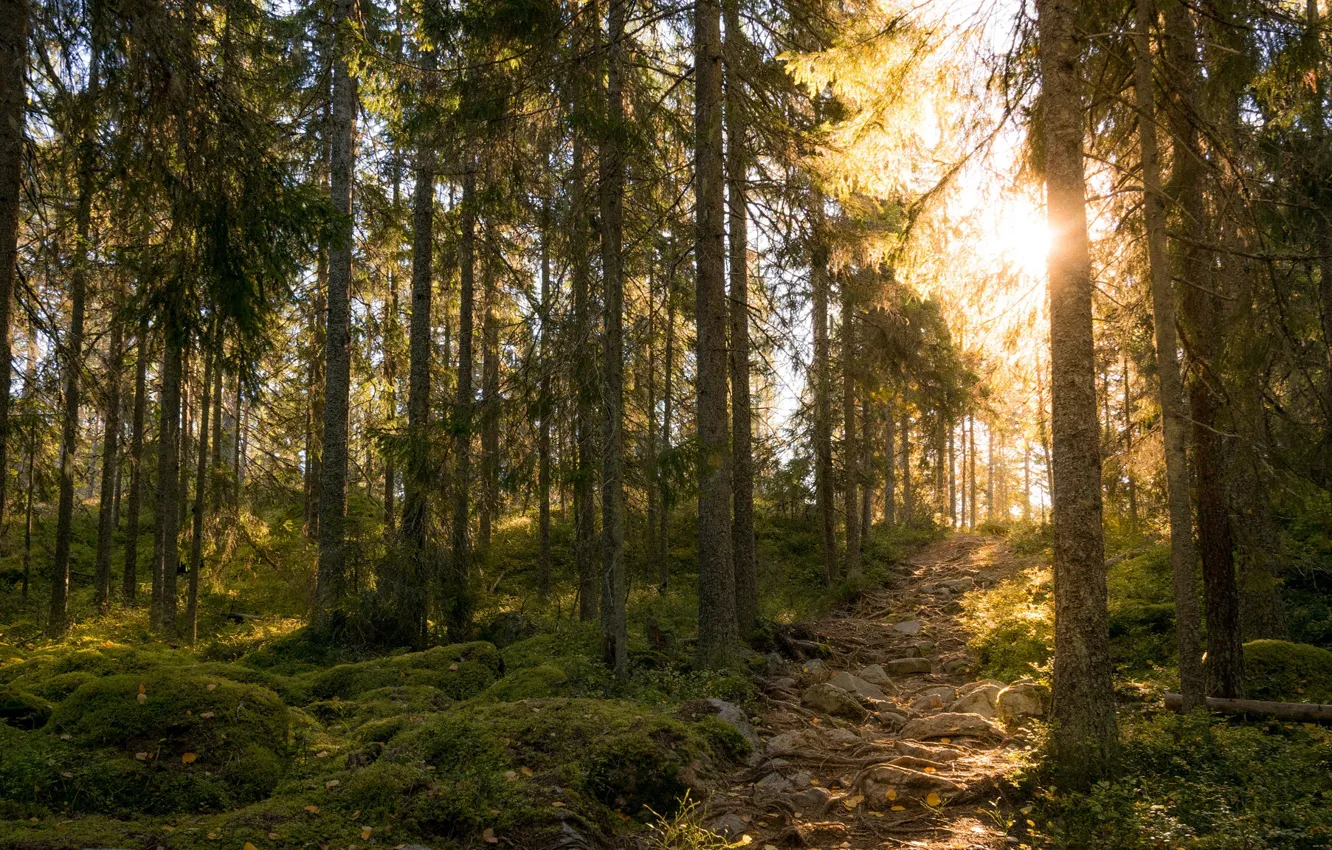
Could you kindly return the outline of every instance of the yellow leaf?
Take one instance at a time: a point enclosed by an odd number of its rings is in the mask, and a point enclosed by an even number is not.
[[[135,759],[142,761],[146,761],[150,759],[150,754],[146,752],[139,752],[135,754]]]
[[[529,777],[533,776],[533,771],[528,767],[523,766],[520,771],[524,777]]]
[[[335,779],[325,782],[326,789],[331,789],[335,788],[340,785],[340,780]]]
[[[940,805],[942,801],[939,795],[934,792],[930,792],[926,798],[926,804],[932,807],[936,807]]]
[[[556,801],[551,803],[552,807],[565,807],[565,804],[562,802]]]
[[[181,755],[181,762],[185,764],[190,764],[195,762],[198,757],[196,753],[191,752],[187,752]]]
[[[256,846],[252,843],[248,841],[244,843],[242,850],[258,850]]]
[[[896,800],[898,795],[896,789],[890,788],[885,792],[885,799],[888,801],[892,801]]]
[[[220,838],[219,834],[215,832],[209,832],[206,836],[207,839],[211,841],[216,840]]]
[[[843,800],[843,805],[848,809],[856,809],[863,801],[863,796],[859,795],[848,797]]]
[[[898,812],[904,811],[905,807],[901,805],[895,805],[891,807],[891,811]]]
[[[326,751],[321,751],[315,754],[315,758],[322,759],[327,758],[330,754]]]
[[[209,711],[201,713],[200,717],[203,719],[211,719],[215,716],[214,712]]]
[[[164,831],[169,833],[175,831],[176,827],[165,823],[162,827]]]
[[[483,838],[486,843],[493,844],[497,844],[498,840],[492,828],[487,828],[483,830]]]
[[[207,691],[214,691],[217,687],[217,683],[209,683],[205,686]]]
[[[269,840],[273,840],[275,841],[279,839],[279,834],[275,832],[270,832],[267,836]]]
[[[147,701],[147,695],[144,693],[139,693],[137,696],[137,700],[139,704],[145,704]]]
[[[319,807],[316,805],[308,805],[304,807],[305,811],[313,814],[319,812]]]
[[[360,835],[362,840],[369,840],[373,832],[372,827],[366,826],[362,828]]]
[[[932,774],[936,773],[936,768],[927,766],[922,771],[928,774]]]
[[[941,744],[949,744],[951,743],[951,739],[946,737],[939,739]]]

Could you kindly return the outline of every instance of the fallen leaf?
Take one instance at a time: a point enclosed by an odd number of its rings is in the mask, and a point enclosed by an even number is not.
[[[191,752],[187,752],[181,755],[181,762],[185,764],[191,764],[195,762],[198,757],[196,753]]]
[[[487,828],[483,830],[483,839],[486,843],[493,844],[497,844],[499,841],[492,828]]]
[[[205,686],[207,691],[214,691],[217,687],[217,683],[209,683]]]
[[[214,712],[210,711],[201,713],[200,717],[203,719],[211,719],[215,716]]]
[[[70,779],[73,778],[73,774],[71,772],[63,771],[59,774],[64,778]]]
[[[325,782],[325,789],[331,789],[335,788],[340,785],[340,780],[335,779]]]
[[[308,805],[304,807],[305,811],[313,814],[319,812],[319,807],[316,805]]]
[[[68,741],[72,740],[72,736],[67,733],[59,735],[59,739],[63,741]],[[1313,724],[1305,724],[1310,726]]]
[[[330,755],[328,751],[321,751],[315,754],[315,758],[322,759],[326,758]]]
[[[904,811],[905,807],[901,805],[895,805],[891,807],[891,811],[898,812]]]
[[[843,805],[848,809],[855,809],[862,803],[864,799],[862,795],[857,795],[849,797],[843,799]]]
[[[949,744],[951,743],[951,739],[946,737],[939,739],[941,744]]]
[[[551,803],[552,807],[565,807],[565,804],[562,802],[556,801]]]
[[[369,840],[369,839],[373,833],[373,828],[368,826],[362,828],[360,835],[362,840]]]
[[[279,839],[279,834],[275,832],[270,832],[267,836],[269,840],[273,840],[275,841]]]
[[[448,670],[452,672],[453,671],[457,671],[458,669],[458,663],[454,663],[449,666]]]
[[[209,832],[206,836],[207,839],[211,841],[214,840],[218,840],[221,836],[215,832]]]
[[[894,788],[889,788],[885,793],[885,799],[888,801],[893,801],[897,799],[897,792]]]
[[[504,778],[509,781],[516,781],[518,778],[518,773],[513,770],[508,770],[503,773]]]
[[[358,819],[361,812],[361,810],[357,810],[352,813],[351,818],[353,820]]]
[[[252,843],[248,841],[244,843],[242,850],[258,850],[258,848]]]
[[[930,792],[927,796],[925,801],[928,806],[935,807],[939,806],[942,802],[940,796],[934,792]]]
[[[529,777],[533,776],[533,772],[531,768],[525,766],[520,769],[520,771],[524,777]]]
[[[168,833],[176,831],[176,827],[165,823],[162,827],[163,830]]]
[[[926,766],[923,770],[923,772],[929,774],[933,774],[937,772],[935,767]]]

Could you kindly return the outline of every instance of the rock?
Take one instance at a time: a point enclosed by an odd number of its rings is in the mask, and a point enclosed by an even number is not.
[[[956,760],[964,755],[963,751],[951,747],[926,745],[910,741],[900,740],[894,743],[894,747],[902,756],[911,756],[935,762],[950,762]]]
[[[862,679],[878,687],[886,693],[897,691],[894,684],[888,674],[882,666],[877,664],[872,664],[861,669],[857,674]]]
[[[831,715],[845,717],[859,721],[863,719],[866,713],[855,696],[842,689],[825,682],[813,685],[805,691],[802,697],[802,703],[815,710]]]
[[[734,813],[728,813],[709,823],[708,828],[713,831],[721,834],[731,840],[738,839],[748,828],[748,823],[738,815]]]
[[[537,631],[537,625],[521,613],[516,611],[505,611],[496,615],[482,626],[478,633],[479,639],[494,644],[497,648],[502,649],[533,636]]]
[[[899,729],[907,722],[908,718],[906,714],[887,707],[881,707],[878,711],[878,716],[879,720],[885,727],[891,731],[895,731]]]
[[[911,704],[911,709],[918,712],[931,711],[938,711],[955,701],[957,697],[956,689],[950,686],[941,685],[927,688],[917,694]]]
[[[800,770],[792,774],[790,778],[793,785],[797,787],[806,787],[810,786],[813,779],[812,774],[805,770]]]
[[[1001,690],[1006,687],[1006,683],[1000,680],[994,679],[986,679],[968,683],[959,687],[958,692],[959,698],[967,696],[977,690],[983,689],[991,686],[996,687]]]
[[[882,701],[888,699],[883,691],[876,686],[852,674],[843,671],[838,673],[829,680],[829,684],[863,698]]]
[[[800,842],[799,846],[818,848],[819,847],[837,846],[846,840],[849,834],[849,828],[847,824],[835,819],[826,821],[812,822],[802,822],[795,825],[795,830]]]
[[[769,676],[777,676],[782,674],[785,669],[786,663],[782,656],[775,652],[769,652],[765,657],[765,668]]]
[[[742,710],[734,704],[717,698],[707,698],[685,702],[679,709],[680,714],[695,719],[710,714],[714,715],[736,731],[749,743],[751,750],[758,750],[761,742],[758,735]]]
[[[955,794],[965,789],[961,783],[935,773],[929,773],[899,765],[883,764],[868,768],[859,775],[856,791],[864,795],[867,804],[880,808],[892,806],[892,801],[905,796],[912,796],[932,792],[942,795]]]
[[[942,585],[954,592],[958,593],[970,590],[974,587],[974,580],[970,578],[965,577],[942,582]]]
[[[998,716],[997,701],[1001,688],[995,684],[984,683],[980,687],[972,688],[954,702],[949,708],[949,712],[978,714],[984,717],[992,719]]]
[[[792,690],[798,688],[798,683],[796,679],[786,676],[782,676],[769,681],[769,687],[773,689]]]
[[[932,738],[969,736],[978,737],[1003,737],[1003,730],[987,718],[976,714],[946,712],[908,721],[900,731],[901,738],[921,740]]]
[[[833,676],[833,672],[827,664],[819,659],[812,659],[804,662],[801,666],[801,677],[812,684],[816,684],[828,681]]]
[[[809,787],[791,794],[787,797],[794,811],[798,812],[805,816],[820,818],[827,807],[831,796],[829,791],[821,787]]]
[[[1007,721],[1027,716],[1044,716],[1048,694],[1045,688],[1034,683],[1024,682],[1012,685],[999,692],[996,699],[996,706],[999,717]]]
[[[758,781],[755,786],[756,790],[768,793],[785,793],[794,789],[793,783],[783,775],[775,771],[768,774]]]
[[[932,664],[929,659],[921,658],[899,658],[885,662],[884,667],[890,675],[898,676],[927,673],[931,672]]]
[[[864,743],[864,739],[854,732],[844,729],[829,729],[822,734],[823,739],[829,746],[836,747],[846,747],[859,745]]]
[[[766,743],[767,753],[772,754],[799,752],[805,745],[806,741],[804,732],[798,731],[788,731],[773,737]]]
[[[908,635],[915,635],[920,633],[922,626],[920,620],[910,620],[894,625],[893,628],[897,632]]]

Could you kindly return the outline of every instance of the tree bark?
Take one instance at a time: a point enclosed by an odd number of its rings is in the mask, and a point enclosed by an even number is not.
[[[147,400],[147,365],[150,355],[148,320],[146,316],[140,319],[136,345],[135,390],[133,406],[129,460],[130,470],[130,483],[127,510],[122,596],[127,606],[135,602],[137,591],[138,544],[143,483],[143,447]]]
[[[111,321],[106,383],[106,401],[101,480],[94,576],[96,605],[104,613],[110,608],[111,553],[115,524],[115,505],[117,490],[121,423],[120,418],[120,379],[123,366],[123,319],[120,313],[123,307],[123,292],[119,292],[112,309],[116,312]]]
[[[499,445],[500,406],[498,321],[495,313],[498,294],[496,283],[496,243],[490,223],[487,218],[481,263],[483,310],[482,325],[481,463],[482,497],[478,512],[478,529],[477,548],[483,552],[489,549],[492,533],[492,524],[497,518],[499,507],[499,480],[500,468]]]
[[[352,191],[354,168],[354,134],[358,106],[357,83],[350,66],[351,45],[343,43],[341,30],[348,25],[352,10],[352,0],[334,0],[332,26],[338,33],[333,62],[333,86],[330,130],[330,195],[334,208],[343,216],[328,251],[329,265],[325,343],[325,383],[318,535],[319,551],[317,586],[312,620],[326,624],[331,614],[343,604],[347,592],[346,579],[345,525],[350,383],[350,294],[353,229]]]
[[[1100,453],[1095,386],[1095,357],[1092,318],[1092,272],[1087,231],[1083,161],[1083,110],[1078,72],[1079,50],[1071,0],[1037,0],[1048,219],[1053,239],[1049,260],[1049,283],[1053,405],[1055,650],[1053,680],[1051,751],[1058,776],[1070,786],[1083,786],[1107,774],[1118,746],[1108,634],[1107,594],[1102,529]]]
[[[453,484],[454,498],[451,539],[452,549],[445,579],[446,598],[444,602],[446,627],[449,639],[456,642],[466,639],[469,631],[473,605],[470,587],[472,560],[472,551],[469,532],[470,506],[472,422],[474,405],[473,388],[473,338],[476,201],[475,196],[475,162],[469,160],[463,179],[463,193],[461,205],[461,230],[459,246],[460,281],[459,322],[459,356],[453,418],[455,467]]]
[[[882,413],[884,422],[884,457],[885,463],[883,523],[890,528],[896,524],[895,498],[896,484],[896,415],[892,396],[890,392],[883,405]]]
[[[177,608],[176,576],[179,563],[179,491],[181,390],[184,340],[179,318],[180,308],[173,297],[162,315],[163,341],[163,359],[160,376],[156,528],[151,622],[157,630],[168,633],[174,631]]]
[[[662,454],[671,452],[671,436],[673,405],[673,382],[675,343],[675,288],[676,269],[674,251],[675,239],[673,234],[669,243],[672,250],[665,283],[666,321],[663,373],[663,413],[660,439]],[[660,527],[658,533],[659,589],[664,592],[668,588],[670,576],[669,553],[669,523],[672,504],[672,494],[668,477],[659,475],[660,499]]]
[[[11,316],[17,267],[18,224],[22,192],[23,133],[25,125],[26,92],[25,81],[28,53],[28,36],[30,9],[28,0],[0,0],[0,19],[6,22],[0,29],[0,470],[7,469],[7,453],[12,362],[11,339]],[[0,528],[4,518],[6,476],[0,474]]]
[[[821,527],[825,583],[831,584],[839,578],[835,529],[835,507],[833,501],[831,426],[830,348],[828,328],[829,274],[829,249],[825,241],[823,196],[818,187],[811,185],[809,204],[812,244],[811,259],[813,363],[814,407],[813,431],[815,466],[815,499]]]
[[[904,403],[902,409],[902,419],[900,427],[902,460],[901,465],[902,493],[902,520],[905,525],[910,526],[915,524],[913,482],[911,459],[911,416],[910,411]]]
[[[624,31],[628,0],[608,0],[607,62],[605,134],[600,142],[600,170],[601,250],[603,273],[603,358],[602,569],[601,631],[603,661],[622,679],[628,676],[626,603],[627,583],[624,548],[625,520],[623,421],[624,416],[623,287],[623,258],[622,254],[624,163],[620,140],[625,128],[622,78],[625,61]]]
[[[198,600],[199,578],[203,563],[203,541],[207,500],[207,481],[210,413],[215,371],[218,367],[217,352],[220,345],[220,334],[214,331],[212,343],[206,353],[202,389],[199,437],[197,448],[196,479],[193,506],[193,522],[190,554],[185,637],[192,646],[197,640],[198,628]]]
[[[695,102],[696,292],[697,432],[699,444],[698,548],[699,570],[699,661],[705,669],[731,666],[738,652],[734,570],[732,557],[730,431],[727,400],[727,313],[725,275],[725,214],[723,151],[723,47],[721,37],[721,10],[719,0],[697,0],[695,7]]]
[[[537,351],[539,378],[538,484],[539,494],[538,533],[538,594],[540,601],[548,600],[552,589],[552,560],[550,530],[551,452],[551,419],[554,409],[551,388],[551,280],[550,243],[552,236],[552,203],[550,189],[547,184],[541,202],[540,223],[540,337]],[[551,167],[549,150],[544,157],[547,169]],[[649,423],[655,415],[649,412]]]
[[[847,577],[854,580],[861,576],[861,554],[859,512],[860,447],[857,431],[857,404],[854,365],[856,354],[855,311],[853,300],[853,287],[849,274],[842,278],[841,296],[842,364],[842,407],[844,436],[843,459],[845,544],[845,568]]]
[[[1144,206],[1158,377],[1158,397],[1161,409],[1166,476],[1166,495],[1169,519],[1177,649],[1180,666],[1181,691],[1187,711],[1202,705],[1205,684],[1200,652],[1200,631],[1196,589],[1196,550],[1194,544],[1186,449],[1187,417],[1184,408],[1176,332],[1176,313],[1167,248],[1166,217],[1160,175],[1160,159],[1157,141],[1150,31],[1156,16],[1154,0],[1136,0],[1135,87],[1144,192]]]

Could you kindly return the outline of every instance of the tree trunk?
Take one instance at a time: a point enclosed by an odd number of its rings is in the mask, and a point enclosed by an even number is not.
[[[221,342],[220,334],[214,331],[212,343],[206,353],[202,391],[199,435],[197,449],[196,479],[193,506],[193,523],[190,556],[185,637],[192,646],[197,640],[198,626],[198,596],[199,578],[203,563],[203,540],[205,524],[205,510],[207,502],[207,478],[209,447],[209,422],[215,371],[218,367],[217,354]]]
[[[75,214],[76,241],[70,289],[71,316],[63,366],[63,411],[59,468],[59,496],[49,615],[47,630],[50,635],[62,635],[68,627],[68,605],[75,469],[77,454],[85,308],[90,247],[90,227],[92,203],[96,112],[98,105],[100,47],[94,42],[87,88],[80,102],[78,187]]]
[[[328,246],[320,245],[316,265],[315,289],[310,320],[310,347],[308,361],[308,396],[305,451],[305,530],[307,537],[317,540],[319,524],[319,504],[322,476],[322,429],[325,413],[325,380],[324,367],[326,341],[325,326],[327,307],[325,299],[328,280]],[[238,391],[238,413],[239,417],[239,395]]]
[[[28,35],[30,11],[28,0],[0,0],[0,19],[6,22],[0,29],[0,471],[7,469],[7,452],[12,361],[10,324],[17,267],[18,224],[22,195],[22,156],[26,101],[25,76],[28,54]],[[6,475],[0,474],[0,528],[4,519]]]
[[[163,359],[160,377],[156,529],[151,622],[157,630],[168,633],[174,631],[177,606],[176,575],[179,564],[179,492],[181,388],[183,360],[184,335],[179,318],[180,308],[173,298],[162,314],[163,342]]]
[[[947,482],[948,492],[947,496],[948,526],[953,529],[959,525],[957,507],[956,454],[956,429],[955,422],[950,418],[947,423]]]
[[[902,474],[902,520],[905,525],[911,526],[915,523],[913,481],[911,459],[911,413],[904,403],[902,409],[902,418],[900,428],[902,460],[901,464]]]
[[[33,513],[34,471],[36,444],[36,438],[29,438],[26,462],[26,483],[24,529],[24,547],[22,563],[22,589],[21,594],[22,600],[26,603],[28,599],[31,580],[31,564]]]
[[[1157,143],[1150,30],[1156,16],[1154,0],[1136,0],[1135,89],[1144,191],[1144,206],[1156,351],[1159,402],[1161,407],[1166,477],[1166,495],[1169,518],[1177,648],[1180,661],[1181,692],[1187,711],[1200,706],[1204,696],[1204,679],[1200,651],[1200,630],[1196,590],[1196,552],[1193,535],[1186,448],[1187,415],[1184,409],[1176,333],[1176,313],[1167,248],[1166,216],[1160,176],[1160,158]]]
[[[896,415],[892,396],[890,392],[883,405],[884,433],[884,457],[885,463],[883,523],[890,528],[896,524],[895,499],[897,470],[896,455]]]
[[[1326,92],[1323,49],[1320,37],[1320,15],[1317,0],[1306,0],[1306,32],[1314,65],[1312,69],[1310,111],[1307,120],[1313,143],[1310,149],[1315,152],[1312,186],[1316,225],[1315,243],[1319,257],[1319,276],[1320,316],[1327,361],[1324,383],[1325,415],[1332,424],[1332,177],[1328,176],[1332,168],[1332,156],[1329,156],[1326,138],[1324,107]],[[1326,432],[1332,440],[1332,427],[1328,427]]]
[[[485,235],[481,263],[483,308],[482,329],[481,463],[482,497],[479,507],[477,548],[483,552],[489,549],[492,533],[492,524],[497,518],[499,507],[499,480],[500,468],[499,445],[500,407],[498,323],[495,311],[498,297],[495,278],[497,245],[488,219],[484,229]]]
[[[135,390],[133,406],[129,461],[130,467],[130,485],[128,498],[122,590],[123,599],[127,605],[134,604],[137,593],[138,544],[143,484],[143,449],[147,399],[147,365],[150,355],[148,319],[144,316],[139,322],[136,357]]]
[[[811,185],[809,203],[813,246],[811,254],[812,315],[814,407],[813,433],[815,464],[815,500],[821,526],[825,584],[831,584],[839,578],[835,533],[835,508],[833,501],[831,426],[830,348],[828,328],[829,274],[829,248],[825,242],[823,196],[817,186]]]
[[[969,480],[968,488],[969,528],[975,530],[978,525],[978,511],[976,461],[975,416],[968,415],[966,425],[967,430],[968,450],[967,454],[968,466],[965,474]]]
[[[725,29],[724,62],[727,204],[727,223],[729,242],[730,379],[732,396],[732,425],[731,430],[733,502],[732,547],[735,569],[736,610],[737,626],[741,636],[748,636],[757,623],[759,615],[754,530],[754,467],[752,447],[752,407],[750,393],[747,197],[747,172],[746,131],[743,112],[743,87],[742,68],[746,53],[746,42],[741,25],[738,0],[728,0],[723,5]]]
[[[551,451],[551,419],[554,407],[551,390],[551,278],[550,243],[552,236],[552,201],[548,185],[542,197],[540,216],[540,335],[537,353],[539,378],[538,484],[539,494],[538,539],[538,596],[541,601],[548,601],[552,588],[552,561],[550,531]],[[551,167],[550,154],[548,150],[545,155],[547,170]],[[650,410],[649,424],[655,416]]]
[[[94,577],[96,603],[100,611],[106,612],[110,607],[111,553],[115,523],[114,507],[117,493],[120,431],[120,379],[123,366],[123,319],[120,313],[123,307],[123,293],[119,293],[112,308],[116,312],[111,321],[106,383],[105,431],[103,440],[102,473],[98,518],[98,534],[96,547]]]
[[[842,365],[842,405],[844,436],[843,459],[845,541],[846,550],[845,565],[847,578],[855,580],[861,576],[861,554],[859,512],[860,447],[857,432],[857,405],[854,366],[856,355],[855,317],[850,276],[843,276],[841,290]]]
[[[312,620],[322,624],[344,602],[346,591],[345,513],[348,460],[348,426],[350,383],[350,292],[353,233],[352,210],[352,189],[354,170],[354,134],[358,106],[357,83],[349,65],[351,46],[340,42],[352,12],[352,0],[334,0],[332,28],[339,34],[333,61],[333,86],[330,130],[330,195],[335,209],[345,217],[330,245],[325,348],[325,389],[318,533],[319,552],[317,586]]]
[[[1243,660],[1238,588],[1223,476],[1223,446],[1217,425],[1222,402],[1208,375],[1216,361],[1217,323],[1211,253],[1203,246],[1210,241],[1202,185],[1204,163],[1196,124],[1198,64],[1195,25],[1187,8],[1172,2],[1165,10],[1165,55],[1170,74],[1168,121],[1176,145],[1168,194],[1179,209],[1180,224],[1187,237],[1174,245],[1177,272],[1185,282],[1181,304],[1186,348],[1192,364],[1187,384],[1197,480],[1197,515],[1207,619],[1207,661],[1208,695],[1224,697],[1243,697]]]
[[[460,280],[459,325],[459,356],[453,417],[455,468],[453,485],[454,499],[451,540],[452,549],[445,582],[445,620],[449,639],[454,642],[464,640],[469,632],[473,605],[470,587],[472,554],[469,532],[470,507],[472,426],[474,402],[472,385],[473,377],[473,329],[476,202],[475,193],[475,162],[469,161],[464,175],[459,248]]]
[[[671,253],[665,284],[666,317],[664,361],[663,367],[663,414],[660,440],[663,454],[671,451],[671,434],[673,407],[673,382],[675,338],[675,240],[673,234],[670,241]],[[668,588],[670,575],[669,562],[669,524],[672,501],[669,479],[665,476],[659,476],[660,498],[660,527],[658,532],[659,588],[663,592]]]
[[[1070,0],[1037,0],[1048,219],[1051,232],[1060,235],[1052,244],[1049,260],[1049,282],[1053,404],[1055,549],[1054,553],[1055,635],[1051,745],[1057,775],[1071,786],[1083,786],[1106,774],[1117,746],[1108,626],[1106,576],[1102,530],[1100,455],[1095,388],[1095,358],[1092,316],[1092,278],[1085,208],[1085,182],[1082,159],[1083,119],[1079,75],[1079,50]]]
[[[223,429],[222,425],[223,411],[222,399],[224,382],[223,377],[224,372],[223,353],[219,341],[219,349],[215,354],[217,360],[214,370],[212,391],[212,432],[210,442],[210,457],[209,515],[216,515],[221,508],[223,496],[222,451]]]
[[[699,569],[699,620],[698,659],[704,668],[721,668],[732,664],[738,652],[734,570],[732,558],[730,428],[727,406],[727,311],[725,277],[725,213],[723,153],[723,47],[721,37],[721,10],[719,0],[697,0],[695,7],[695,103],[696,291],[697,433],[699,444],[698,550]]]
[[[603,273],[603,355],[602,576],[601,631],[603,661],[622,679],[628,676],[626,603],[627,583],[624,548],[625,520],[623,421],[624,416],[623,285],[622,229],[623,225],[624,161],[619,141],[625,120],[622,85],[625,58],[624,31],[628,0],[608,0],[606,112],[606,126],[600,149],[601,250]]]
[[[859,465],[862,478],[859,482],[861,498],[861,508],[860,525],[863,539],[867,540],[872,526],[872,515],[873,487],[871,481],[871,472],[873,465],[873,457],[871,437],[871,425],[870,400],[867,392],[861,396],[861,429],[862,435]]]

